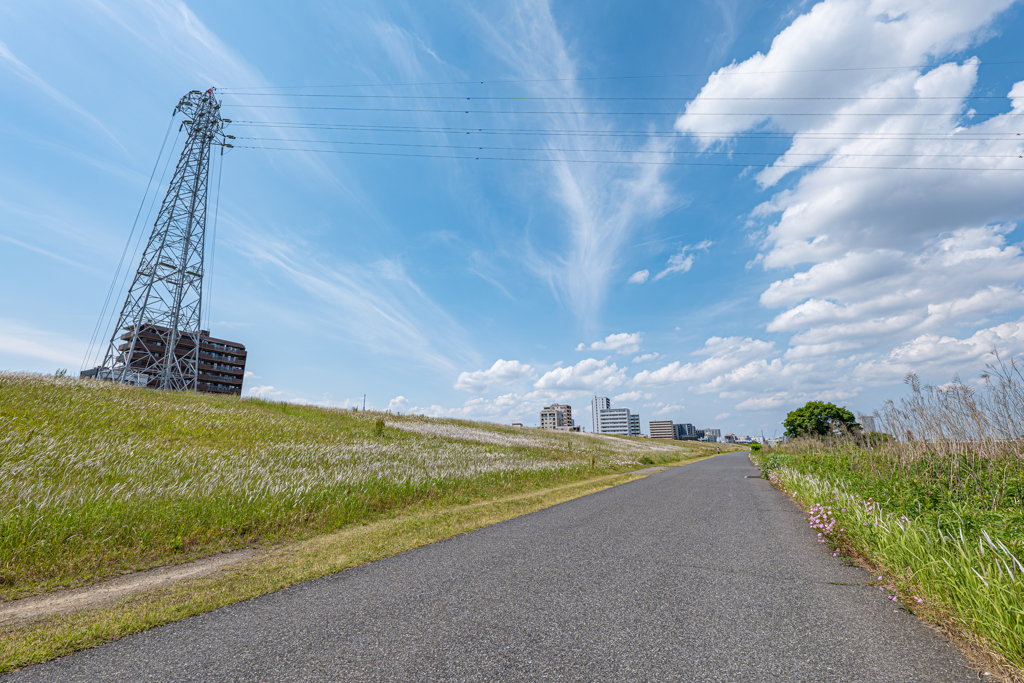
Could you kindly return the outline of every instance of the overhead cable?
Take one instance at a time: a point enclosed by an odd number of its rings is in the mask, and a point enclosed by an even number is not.
[[[529,161],[618,165],[692,166],[711,167],[732,167],[751,168],[753,164],[741,164],[698,162],[644,161],[633,160],[627,161],[591,159],[570,159],[543,157],[514,157],[447,155],[349,150],[339,150],[287,147],[268,147],[235,145],[235,148],[243,149],[361,155],[404,157],[457,159],[484,161]],[[1017,168],[978,168],[899,166],[879,166],[826,165],[814,167],[822,169],[900,170],[963,171],[972,171],[977,172],[1024,171],[1024,166]],[[806,164],[774,164],[764,168],[808,168]]]
[[[520,79],[502,79],[425,82],[389,83],[339,84],[307,84],[284,86],[254,86],[218,88],[218,92],[227,93],[238,90],[273,89],[293,89],[375,87],[500,84],[626,80],[664,79],[718,76],[760,76],[770,74],[816,73],[847,72],[881,70],[930,69],[939,64],[920,64],[918,65],[858,67],[781,70],[770,70],[743,72],[718,71],[675,74],[644,75],[604,76]],[[991,62],[979,62],[978,66],[1019,65],[1024,61],[993,61]]]
[[[258,109],[312,110],[333,111],[421,113],[488,114],[513,115],[583,115],[670,116],[674,117],[689,116],[801,117],[822,116],[853,117],[901,117],[949,117],[952,113],[930,113],[908,112],[889,113],[877,112],[826,112],[822,113],[792,112],[765,113],[759,112],[629,112],[564,110],[560,111],[542,110],[519,110],[515,111],[491,110],[435,109],[372,107],[332,107],[293,105],[258,105],[243,103],[231,104],[227,103],[222,106]],[[1019,117],[1021,113],[983,113],[973,112],[973,116],[998,116]]]
[[[411,143],[396,143],[280,138],[269,138],[242,136],[235,136],[239,140],[267,141],[278,142],[294,142],[351,145],[451,149],[468,149],[498,151],[576,152],[659,154],[676,155],[776,156],[827,157],[898,157],[959,158],[1019,158],[1024,159],[1024,155],[1013,154],[1007,155],[961,154],[884,154],[847,152],[811,153],[796,153],[784,151],[743,152],[735,151],[694,151],[627,149],[597,149],[505,147],[466,145],[446,145]]]

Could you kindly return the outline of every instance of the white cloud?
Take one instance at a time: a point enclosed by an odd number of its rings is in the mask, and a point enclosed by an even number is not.
[[[116,136],[93,115],[75,102],[64,95],[48,83],[33,70],[16,57],[4,42],[0,40],[0,64],[5,66],[18,76],[29,83],[66,108],[74,112],[100,130],[111,140],[123,150],[125,150]]]
[[[553,162],[528,172],[549,174],[550,197],[562,210],[554,234],[545,233],[544,246],[546,253],[536,253],[530,244],[528,264],[541,279],[548,283],[572,310],[586,320],[593,320],[603,303],[620,261],[621,248],[644,222],[662,215],[674,205],[667,186],[662,180],[664,168],[656,165],[582,164],[569,162],[590,145],[586,137],[565,136],[546,154]],[[530,127],[566,131],[614,129],[620,124],[597,115],[578,116],[589,106],[575,99],[588,94],[577,79],[577,66],[564,39],[559,32],[547,0],[520,0],[512,3],[495,3],[494,17],[477,14],[484,43],[507,65],[511,78],[532,82],[524,83],[525,94],[535,97],[565,98],[559,108],[572,113],[530,117]],[[665,138],[649,138],[644,149],[666,152],[673,143]],[[649,154],[622,151],[622,160],[648,158]],[[522,125],[521,119],[509,116],[508,125]],[[635,142],[623,143],[623,149],[635,148]],[[609,139],[607,145],[618,144]]]
[[[627,392],[616,395],[611,398],[613,404],[616,404],[627,401],[638,401],[642,399],[649,399],[653,396],[650,394],[646,394],[635,389],[634,391]]]
[[[785,393],[769,396],[760,396],[748,399],[740,403],[735,407],[739,410],[766,410],[783,408],[792,404],[792,399]]]
[[[328,306],[317,310],[323,322],[331,321],[340,334],[350,334],[353,342],[362,344],[374,351],[405,355],[433,368],[453,368],[456,362],[472,362],[477,356],[465,343],[465,331],[439,306],[425,294],[406,272],[401,263],[395,260],[383,259],[367,264],[330,262],[301,239],[261,234],[250,227],[245,230],[246,240],[233,245],[263,267],[271,267]]]
[[[855,367],[854,374],[867,383],[885,384],[898,381],[908,373],[926,367],[934,371],[943,371],[947,373],[980,371],[986,363],[995,360],[990,354],[995,349],[1004,357],[1024,353],[1024,319],[979,330],[969,337],[961,339],[956,337],[933,334],[923,334],[896,347],[880,359],[862,362]]]
[[[261,386],[251,387],[246,391],[246,396],[263,399],[270,399],[284,395],[283,390],[276,390],[272,385],[265,385]]]
[[[634,273],[634,274],[629,277],[627,282],[630,284],[641,284],[647,281],[649,277],[649,270],[644,269]]]
[[[656,415],[667,415],[673,413],[679,414],[684,410],[684,406],[679,404],[670,404],[663,407],[656,411]]]
[[[575,365],[563,368],[556,368],[544,374],[535,382],[534,387],[539,390],[563,390],[611,391],[626,382],[625,368],[620,368],[614,363],[609,364],[608,361],[591,358],[580,361]]]
[[[979,59],[942,62],[990,36],[989,25],[1013,0],[980,0],[968,4],[953,0],[822,0],[775,37],[768,51],[718,70],[675,123],[679,131],[722,131],[717,139],[701,137],[703,149],[739,146],[731,134],[752,129],[792,134],[789,150],[754,176],[762,188],[773,188],[788,174],[801,174],[751,212],[748,226],[762,250],[751,264],[790,271],[762,292],[760,304],[779,310],[766,330],[791,335],[784,358],[742,356],[737,350],[714,354],[701,364],[673,364],[635,376],[638,383],[700,382],[698,391],[718,391],[740,401],[738,410],[763,410],[837,390],[853,396],[861,383],[896,382],[908,369],[953,372],[957,362],[976,366],[987,347],[1019,348],[1015,323],[996,324],[1024,310],[1024,251],[1008,239],[1024,209],[1024,201],[1014,169],[1024,148],[1017,121],[1024,110],[1024,81],[1013,85],[1005,102],[990,101],[992,109],[1009,103],[1011,111],[972,122],[967,98],[976,91]],[[938,64],[934,68],[858,69],[883,64]],[[689,254],[682,250],[671,265],[685,271]],[[821,98],[811,107],[805,97]]]
[[[18,323],[8,319],[0,319],[0,352],[22,359],[32,359],[56,364],[68,370],[81,366],[87,345],[80,340]]]
[[[608,335],[602,340],[596,341],[590,344],[588,349],[603,351],[613,351],[623,355],[628,355],[639,351],[642,340],[642,332],[634,333],[617,333]],[[576,351],[582,351],[588,348],[582,343],[576,347]]]
[[[685,245],[675,254],[669,258],[667,267],[655,276],[653,280],[659,280],[668,275],[675,272],[688,272],[692,267],[695,257],[695,251],[706,251],[713,243],[706,240],[694,245]]]
[[[533,368],[529,365],[521,363],[517,360],[507,361],[499,358],[489,369],[470,372],[462,372],[454,386],[455,389],[477,393],[488,392],[491,384],[508,384],[523,379],[533,377]]]
[[[724,420],[730,417],[730,413],[726,412],[722,412],[715,416],[715,421],[719,421]]]
[[[653,352],[649,353],[642,354],[633,358],[632,363],[638,363],[656,359],[662,356],[658,352]]]
[[[750,338],[731,337],[727,338],[711,337],[695,355],[708,355],[708,358],[698,363],[682,363],[675,361],[656,370],[643,370],[634,377],[635,384],[652,386],[679,383],[696,383],[714,379],[743,368],[759,363],[764,364],[767,357],[776,353],[774,343]]]
[[[252,379],[261,378],[252,371],[248,370],[244,372],[243,379]]]
[[[401,395],[390,400],[388,405],[387,410],[395,413],[404,411],[408,406],[409,402],[407,398]]]

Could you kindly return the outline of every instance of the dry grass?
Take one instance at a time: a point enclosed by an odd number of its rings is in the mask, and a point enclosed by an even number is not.
[[[110,607],[45,618],[29,624],[0,631],[0,673],[57,657],[146,629],[265,594],[534,511],[635,479],[634,475],[625,473],[601,476],[585,481],[465,505],[447,506],[418,505],[399,516],[276,547],[254,559],[214,576],[186,581],[174,586],[127,597]]]
[[[164,393],[107,383],[0,372],[0,599],[8,600],[59,588],[83,585],[126,572],[193,560],[221,551],[298,540],[389,517],[418,504],[453,505],[572,482],[628,469],[646,460],[677,460],[700,447],[626,440],[417,417],[403,417],[186,393]]]
[[[822,540],[838,550],[862,556],[885,571],[897,601],[940,620],[947,631],[963,634],[1003,664],[1007,675],[1024,677],[1024,534],[1024,377],[1016,361],[1003,362],[997,356],[978,389],[956,379],[941,387],[922,385],[915,375],[907,376],[908,395],[898,401],[888,401],[875,418],[881,434],[838,434],[825,438],[802,438],[754,457],[770,479],[812,510],[812,524],[816,524]]]

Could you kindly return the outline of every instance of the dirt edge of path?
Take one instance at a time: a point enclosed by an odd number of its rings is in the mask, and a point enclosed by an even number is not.
[[[116,578],[77,588],[54,591],[5,602],[0,601],[0,629],[10,629],[51,616],[111,607],[123,598],[174,586],[188,580],[212,577],[225,571],[265,555],[269,550],[250,548],[224,552],[192,562],[157,567],[143,571],[129,573]],[[530,491],[495,500],[472,503],[468,507],[482,507],[496,502],[517,500],[584,485],[591,482],[623,477],[642,477],[696,461],[691,460],[648,467],[630,472],[556,486],[544,491]],[[287,551],[287,547],[278,547],[275,552]]]
[[[246,548],[214,555],[192,562],[157,567],[149,570],[129,573],[116,578],[83,587],[46,593],[6,602],[0,602],[0,626],[8,627],[56,614],[65,614],[85,609],[95,609],[113,605],[122,598],[137,593],[171,586],[186,580],[210,576],[259,555],[262,551],[256,549]]]

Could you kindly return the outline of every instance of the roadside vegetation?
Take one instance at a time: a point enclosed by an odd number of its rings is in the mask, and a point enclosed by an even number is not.
[[[820,541],[842,554],[860,558],[879,570],[879,588],[888,588],[888,597],[979,647],[1017,677],[1024,671],[1024,494],[1024,378],[1018,363],[997,360],[978,389],[956,379],[943,387],[923,386],[914,374],[907,377],[908,395],[897,402],[889,401],[875,417],[877,433],[861,433],[857,426],[835,422],[825,435],[811,430],[778,448],[751,453],[764,475],[808,510]]]
[[[391,517],[409,510],[462,505],[631,470],[646,462],[672,462],[713,454],[714,446],[586,435],[441,419],[333,409],[188,393],[164,393],[101,382],[0,372],[0,600],[16,599],[62,587],[80,586],[128,572],[197,559],[222,551],[296,541]]]

